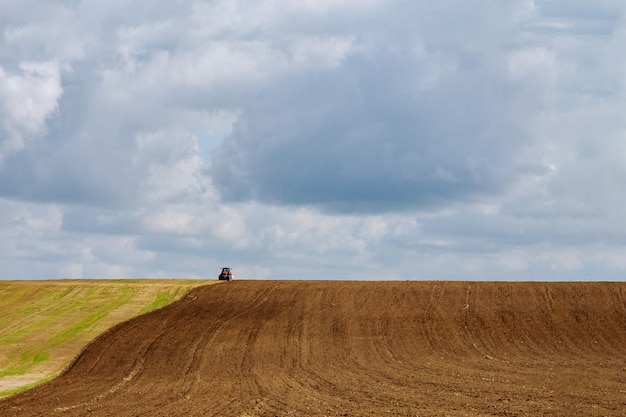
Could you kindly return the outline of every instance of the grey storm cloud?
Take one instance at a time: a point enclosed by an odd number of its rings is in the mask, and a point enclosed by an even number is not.
[[[415,46],[396,42],[391,52],[391,39],[385,39],[374,57],[347,57],[339,68],[320,74],[306,74],[263,90],[252,106],[246,106],[231,135],[214,155],[211,174],[223,195],[234,200],[251,198],[278,204],[310,204],[341,211],[391,210],[435,205],[494,193],[521,174],[525,168],[519,158],[532,144],[529,129],[542,106],[538,85],[513,79],[508,72],[506,55],[489,56],[486,51],[436,50],[423,52],[423,56],[413,57]],[[433,60],[443,61],[439,67]]]
[[[524,32],[515,7],[502,5],[483,11],[451,4],[433,6],[405,4],[380,15],[372,14],[352,26],[350,47],[335,65],[321,70],[296,73],[265,85],[246,101],[232,133],[213,155],[211,175],[224,198],[235,201],[254,199],[269,203],[290,205],[309,204],[330,211],[380,211],[429,207],[486,196],[499,192],[529,169],[536,169],[527,160],[535,143],[530,131],[545,104],[543,92],[547,82],[541,76],[541,63],[521,75],[511,65]]]

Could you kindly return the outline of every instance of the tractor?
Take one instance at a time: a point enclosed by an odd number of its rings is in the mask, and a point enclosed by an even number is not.
[[[233,276],[232,272],[230,267],[223,267],[220,274],[218,278],[220,280],[224,280],[228,281],[232,280]]]

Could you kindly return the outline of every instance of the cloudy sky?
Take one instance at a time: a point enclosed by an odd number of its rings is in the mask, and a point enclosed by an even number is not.
[[[1,0],[0,5],[0,279],[159,277],[216,277],[222,265],[233,266],[236,278],[538,280],[623,280],[626,276],[626,25],[624,0],[415,1],[411,0],[82,0]]]

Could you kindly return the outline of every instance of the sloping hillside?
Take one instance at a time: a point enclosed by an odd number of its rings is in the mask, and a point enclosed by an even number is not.
[[[0,281],[0,396],[22,389],[26,386],[48,379],[61,372],[80,351],[95,337],[114,325],[138,315],[163,306],[183,296],[193,287],[207,283],[199,280],[52,280],[48,281]]]
[[[182,299],[166,307],[112,328],[89,345],[64,375],[44,385],[0,401],[0,415],[5,416],[330,416],[626,416],[626,283],[537,283],[258,281],[237,281],[215,286],[196,288]]]

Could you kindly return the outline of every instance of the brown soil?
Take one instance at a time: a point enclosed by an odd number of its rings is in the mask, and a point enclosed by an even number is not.
[[[626,416],[626,283],[371,282],[303,281],[237,281],[193,289],[186,297],[165,308],[118,325],[91,343],[62,376],[41,386],[0,401],[0,416],[17,416],[359,416]]]

